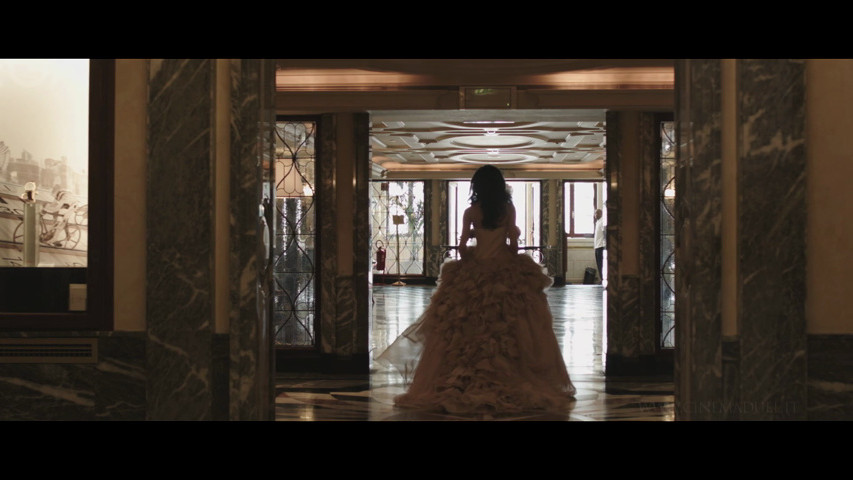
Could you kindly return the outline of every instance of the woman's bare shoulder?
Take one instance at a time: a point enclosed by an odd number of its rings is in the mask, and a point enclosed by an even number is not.
[[[468,216],[470,218],[482,217],[482,211],[478,203],[474,203],[465,209],[463,214]]]

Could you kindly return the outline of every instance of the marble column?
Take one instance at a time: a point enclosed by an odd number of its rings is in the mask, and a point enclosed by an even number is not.
[[[230,60],[231,88],[231,162],[230,215],[231,233],[230,284],[231,291],[229,359],[229,420],[264,420],[273,418],[274,389],[273,384],[273,357],[269,306],[271,266],[264,241],[271,245],[272,240],[263,238],[264,231],[259,211],[262,204],[263,169],[274,159],[273,131],[275,122],[273,109],[274,75],[274,60]]]
[[[437,277],[438,273],[436,263],[436,256],[440,255],[439,248],[436,248],[433,241],[434,231],[439,227],[433,219],[433,215],[435,188],[435,182],[432,180],[424,180],[424,203],[425,207],[424,218],[424,251],[425,259],[424,264],[425,266],[424,275],[428,277]]]
[[[439,276],[441,267],[445,259],[445,250],[440,246],[448,243],[447,204],[448,182],[444,180],[425,180],[425,204],[427,208],[425,215],[425,234],[423,238],[427,239],[425,252],[426,258],[426,275],[435,278]],[[436,243],[432,240],[436,235],[438,239]],[[437,211],[437,215],[433,215],[433,211]]]
[[[721,161],[721,60],[684,60],[677,63],[677,142],[675,223],[676,237],[675,251],[676,261],[676,337],[675,393],[677,418],[687,420],[709,420],[722,417],[711,402],[724,401],[722,374],[733,380],[737,372],[734,362],[739,354],[738,343],[728,344],[725,353],[721,341],[721,233],[720,229],[722,210]],[[726,391],[730,396],[736,392],[736,382],[732,381]]]
[[[337,284],[336,280],[338,269],[337,243],[338,231],[337,227],[336,204],[337,193],[335,188],[336,184],[336,120],[334,115],[322,115],[317,126],[316,152],[317,172],[317,239],[319,258],[316,264],[319,269],[316,273],[320,289],[317,317],[319,321],[319,353],[324,354],[334,354],[336,346],[336,312]]]
[[[656,330],[659,314],[656,308],[657,287],[659,268],[656,254],[659,228],[656,223],[656,211],[659,207],[659,189],[656,184],[659,159],[659,144],[656,117],[651,113],[609,111],[607,115],[607,156],[605,171],[608,191],[607,198],[607,299],[607,359],[606,366],[608,375],[626,375],[664,373],[669,366],[658,353]]]
[[[560,180],[551,179],[541,181],[540,215],[542,227],[540,233],[539,244],[545,247],[542,252],[542,261],[550,276],[555,277],[555,282],[559,284],[565,282],[564,273],[562,269],[562,246],[561,235],[563,235],[563,217],[562,213],[563,197],[563,186]]]
[[[739,319],[739,334],[741,338],[740,400],[745,408],[741,418],[755,420],[804,419],[806,414],[805,255],[806,208],[805,200],[806,176],[805,125],[805,62],[800,60],[738,60],[737,65],[738,99],[738,225],[737,244],[739,259],[738,285],[741,304]]]
[[[662,363],[660,367],[664,371],[669,363],[663,361],[664,356],[672,352],[661,353],[662,345],[660,328],[661,268],[661,211],[662,207],[661,194],[661,122],[672,119],[672,115],[668,113],[660,114],[644,112],[639,114],[638,123],[639,151],[639,177],[638,260],[638,272],[639,290],[638,297],[641,323],[638,327],[636,341],[641,355],[660,356]]]
[[[333,368],[367,372],[369,343],[368,338],[369,324],[367,304],[369,300],[367,287],[369,227],[369,179],[368,114],[322,115],[318,128],[318,147],[317,158],[319,173],[318,213],[320,250],[319,275],[321,288],[320,303],[320,354],[328,359]],[[351,232],[341,228],[338,197],[349,191],[351,211],[345,213],[354,216]],[[339,242],[343,246],[350,244],[353,251],[339,252]],[[342,235],[351,235],[352,242],[342,241]],[[347,260],[340,259],[340,253],[346,253]],[[351,266],[342,264],[343,260],[351,262]],[[340,158],[350,154],[353,158]],[[345,186],[353,188],[351,192]]]
[[[733,127],[737,136],[736,167],[737,171],[736,226],[737,272],[734,276],[737,290],[737,335],[722,337],[720,290],[725,291],[721,269],[722,188],[721,183],[721,63],[717,60],[683,60],[676,63],[678,161],[676,206],[677,248],[676,326],[677,330],[676,416],[684,420],[794,420],[807,418],[807,343],[805,315],[805,236],[806,226],[805,181],[806,163],[805,140],[805,63],[794,60],[739,60],[735,62],[736,113]]]
[[[212,281],[213,189],[212,122],[215,61],[167,59],[150,61],[147,203],[147,327],[148,419],[191,420],[213,420],[212,351],[213,340]]]

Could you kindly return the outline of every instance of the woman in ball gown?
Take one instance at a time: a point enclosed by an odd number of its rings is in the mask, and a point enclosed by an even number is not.
[[[487,413],[528,411],[542,409],[552,411],[565,410],[572,402],[575,389],[570,380],[553,329],[553,321],[544,291],[553,281],[530,256],[518,253],[519,230],[515,223],[516,213],[500,169],[487,165],[477,170],[472,179],[471,205],[464,213],[459,249],[461,260],[443,263],[437,288],[425,313],[376,359],[413,375],[408,390],[394,399],[397,406],[457,413]],[[475,246],[466,245],[471,238],[475,239]]]

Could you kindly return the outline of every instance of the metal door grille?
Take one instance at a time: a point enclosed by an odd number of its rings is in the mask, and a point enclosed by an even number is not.
[[[398,271],[402,275],[424,275],[424,239],[425,201],[423,181],[375,181],[371,183],[370,196],[371,245],[374,252],[380,246],[386,249],[385,269],[379,270],[373,262],[373,271],[396,275]],[[393,223],[393,216],[402,216],[403,223],[397,226]],[[397,247],[399,246],[399,264],[397,256]]]

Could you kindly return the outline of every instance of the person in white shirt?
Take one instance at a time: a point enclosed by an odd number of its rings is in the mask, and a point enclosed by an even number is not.
[[[606,234],[604,222],[602,218],[603,214],[602,209],[596,209],[594,216],[595,221],[594,236],[594,245],[595,257],[600,279],[603,282],[603,271],[602,267],[603,261],[603,253],[606,247]]]

